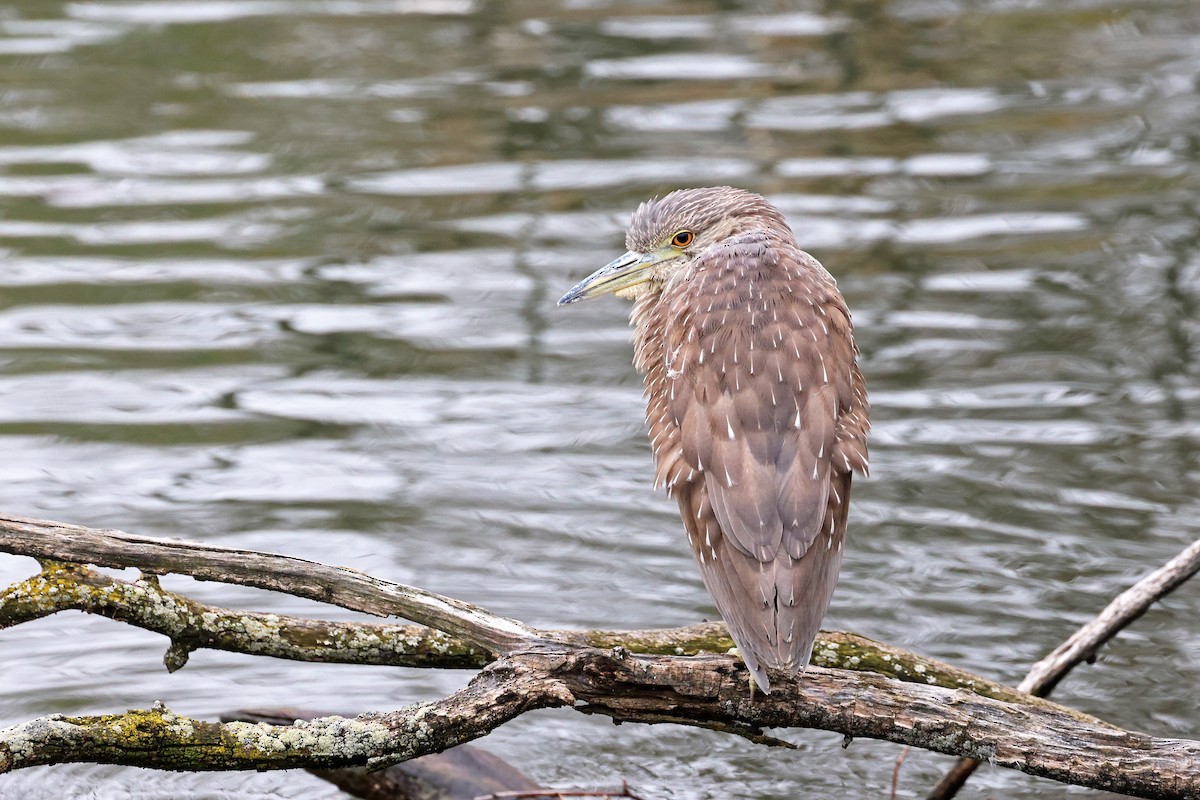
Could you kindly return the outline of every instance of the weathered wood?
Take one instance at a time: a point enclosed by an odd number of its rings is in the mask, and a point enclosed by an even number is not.
[[[153,576],[134,581],[121,581],[83,565],[44,561],[40,573],[0,591],[0,629],[38,619],[66,610],[80,610],[162,634],[171,640],[163,662],[171,672],[184,666],[192,650],[209,649],[311,662],[443,668],[481,668],[498,656],[465,640],[425,626],[327,621],[230,609],[200,603],[181,594],[163,589]]]
[[[673,722],[738,732],[757,732],[764,728],[801,727],[829,730],[851,737],[877,738],[949,754],[966,755],[1044,778],[1140,797],[1200,799],[1200,742],[1160,738],[1081,721],[1064,708],[1009,704],[965,691],[900,682],[872,674],[810,668],[796,681],[782,684],[767,697],[750,698],[744,687],[744,673],[719,658],[677,659],[642,657],[604,658],[582,653],[576,655],[583,663],[553,673],[576,698],[578,711],[606,714],[620,721]]]
[[[66,610],[80,610],[163,634],[172,641],[163,660],[170,672],[183,667],[191,651],[202,648],[303,661],[436,668],[482,668],[499,656],[463,640],[424,626],[325,621],[228,609],[204,604],[163,588],[153,576],[130,582],[108,576],[84,565],[42,561],[43,571],[0,592],[0,629]],[[907,681],[969,690],[990,697],[1021,703],[1036,702],[1023,693],[951,665],[851,633],[823,630],[818,637],[811,662],[817,666],[872,672]],[[670,655],[724,654],[734,646],[723,623],[704,623],[681,628],[646,630],[536,630],[537,637],[548,642],[605,649],[619,647],[635,653]],[[1101,725],[1097,719],[1078,715]]]
[[[1200,541],[1198,539],[1161,567],[1140,580],[1118,596],[1098,615],[1037,663],[1017,687],[1018,691],[1039,697],[1047,697],[1062,679],[1076,666],[1084,661],[1093,659],[1100,647],[1141,616],[1156,602],[1200,571]],[[977,759],[962,758],[952,767],[929,794],[927,800],[950,800],[981,764]]]
[[[476,800],[481,797],[520,796],[557,800],[560,792],[543,789],[537,782],[494,754],[468,743],[444,751],[409,760],[382,770],[371,771],[363,767],[308,770],[314,775],[333,784],[348,794],[368,800]],[[238,721],[288,726],[298,720],[311,720],[333,714],[290,708],[267,708],[263,709],[244,709],[221,715],[224,722]]]
[[[1132,622],[1139,618],[1156,602],[1200,571],[1200,538],[1161,567],[1148,575],[1119,595],[1098,615],[1037,663],[1017,687],[1020,691],[1039,696],[1048,696],[1062,678],[1077,665],[1094,657],[1099,648]]]
[[[180,770],[383,767],[474,739],[529,710],[567,705],[619,721],[684,724],[737,734],[760,743],[779,743],[763,732],[768,728],[808,727],[885,740],[973,758],[1068,783],[1144,797],[1200,799],[1200,742],[1160,738],[1117,728],[1052,703],[1009,690],[937,662],[847,634],[826,634],[819,645],[815,663],[842,663],[860,671],[813,667],[790,682],[779,675],[771,695],[749,697],[744,666],[730,655],[672,655],[679,650],[723,648],[729,644],[719,626],[698,626],[673,632],[539,631],[464,603],[346,570],[280,556],[6,517],[0,519],[0,550],[42,558],[43,573],[0,594],[0,615],[13,625],[77,604],[114,617],[132,611],[136,623],[178,639],[179,647],[218,646],[250,652],[274,646],[287,657],[326,659],[305,620],[275,617],[277,635],[304,630],[288,648],[265,639],[241,638],[234,618],[215,634],[198,634],[195,615],[209,608],[158,587],[156,580],[118,581],[81,566],[65,567],[52,561],[138,567],[151,572],[173,572],[287,592],[375,613],[402,613],[454,635],[489,658],[501,655],[459,692],[438,701],[354,719],[326,718],[290,726],[209,723],[181,718],[162,708],[96,717],[49,716],[0,731],[0,772],[43,764],[85,761]],[[667,655],[634,654],[628,645],[634,643]],[[347,626],[341,644],[358,633]],[[273,615],[240,617],[258,623]],[[49,595],[70,595],[56,604]]]
[[[528,710],[566,705],[626,722],[669,722],[726,731],[757,740],[765,728],[810,727],[854,737],[878,738],[950,754],[985,758],[995,765],[1078,785],[1149,798],[1200,798],[1200,742],[1166,739],[1082,722],[1065,710],[1007,703],[964,691],[902,682],[872,674],[810,668],[797,682],[783,683],[768,696],[748,697],[745,670],[731,656],[670,657],[583,648],[560,654],[530,653],[503,658],[480,673],[466,688],[442,700],[355,719],[327,718],[288,727],[190,721],[161,708],[97,717],[48,717],[0,731],[0,772],[37,765],[78,761],[189,770],[367,766],[383,767],[474,739]]]
[[[352,719],[329,717],[282,726],[238,722],[218,723],[182,718],[158,703],[153,709],[98,716],[52,715],[0,730],[0,774],[25,767],[73,762],[103,763],[183,771],[361,767],[380,768],[439,751],[477,738],[529,710],[561,706],[572,700],[558,683],[525,667],[511,667],[501,670],[485,669],[465,688],[439,701],[416,704],[391,713],[364,715]]]
[[[379,579],[346,567],[336,567],[289,556],[196,543],[137,536],[115,530],[101,530],[46,520],[0,516],[0,551],[37,558],[120,568],[134,567],[151,574],[179,573],[202,579],[272,590],[381,616],[395,615],[458,636],[483,649],[505,653],[517,647],[536,647],[539,637],[525,624],[493,614],[471,604],[406,585]]]

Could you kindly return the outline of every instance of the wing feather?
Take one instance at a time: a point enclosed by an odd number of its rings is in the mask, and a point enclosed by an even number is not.
[[[835,585],[840,564],[851,470],[866,471],[867,405],[849,315],[832,278],[812,257],[767,231],[755,231],[710,248],[667,283],[661,294],[641,298],[632,313],[637,335],[636,365],[646,373],[649,421],[658,467],[657,477],[677,499],[704,580],[756,680],[767,691],[766,667],[798,671],[805,663]]]
[[[782,544],[795,558],[804,553],[821,530],[840,396],[850,391],[834,382],[825,359],[853,358],[853,344],[846,329],[831,324],[825,306],[842,302],[827,273],[801,251],[791,249],[771,270],[762,267],[763,242],[749,236],[711,249],[693,265],[691,280],[667,286],[662,302],[691,312],[666,319],[666,339],[683,345],[673,361],[687,364],[686,369],[670,369],[674,390],[668,404],[674,419],[686,420],[682,456],[695,470],[704,467],[707,487],[718,522],[738,550],[765,562],[774,559]],[[817,278],[821,294],[795,294],[800,278]],[[835,377],[848,376],[846,368],[834,372]]]

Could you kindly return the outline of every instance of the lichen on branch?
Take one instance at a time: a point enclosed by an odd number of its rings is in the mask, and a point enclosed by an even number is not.
[[[299,660],[481,669],[467,687],[443,699],[358,718],[327,717],[284,726],[190,720],[161,707],[103,716],[48,716],[0,730],[0,772],[38,765],[81,761],[185,770],[383,767],[475,739],[529,710],[566,706],[621,722],[676,723],[732,733],[762,744],[786,744],[765,731],[777,728],[817,728],[852,737],[870,737],[977,759],[1063,782],[1150,798],[1200,798],[1200,742],[1166,739],[1129,731],[931,659],[849,633],[821,632],[810,669],[793,679],[776,675],[771,694],[750,698],[743,664],[727,652],[732,645],[722,624],[653,631],[542,631],[460,601],[340,568],[284,556],[171,540],[159,540],[47,521],[0,517],[0,551],[39,558],[43,571],[0,592],[0,628],[31,622],[62,610],[77,609],[133,624],[169,637],[168,668],[179,669],[192,649],[203,647]],[[284,592],[374,614],[403,616],[421,625],[325,621],[213,607],[164,589],[155,576],[169,572]],[[108,576],[85,565],[139,567],[145,576],[132,582]],[[1159,582],[1173,587],[1187,578],[1176,575]]]

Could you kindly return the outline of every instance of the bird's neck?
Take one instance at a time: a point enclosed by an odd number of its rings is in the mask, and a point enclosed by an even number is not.
[[[655,359],[661,360],[661,352],[665,324],[661,317],[663,312],[659,302],[661,297],[661,287],[656,287],[636,299],[630,313],[630,322],[634,331],[634,367],[644,375],[649,372],[654,365]]]

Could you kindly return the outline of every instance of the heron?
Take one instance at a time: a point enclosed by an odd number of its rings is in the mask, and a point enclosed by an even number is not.
[[[703,580],[755,684],[769,694],[772,670],[793,678],[806,666],[836,584],[842,560],[852,474],[868,474],[869,404],[849,310],[832,276],[814,257],[801,250],[783,214],[760,195],[730,187],[680,189],[638,206],[625,236],[628,251],[578,283],[558,301],[560,306],[611,293],[634,302],[630,316],[634,332],[634,366],[644,377],[647,423],[656,466],[654,484],[675,498]]]

